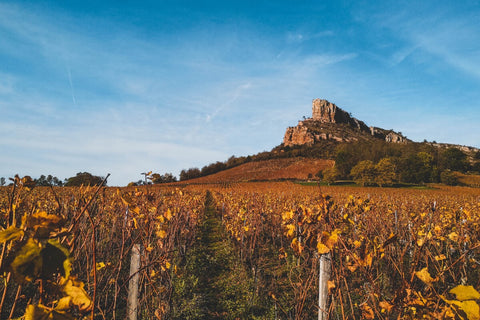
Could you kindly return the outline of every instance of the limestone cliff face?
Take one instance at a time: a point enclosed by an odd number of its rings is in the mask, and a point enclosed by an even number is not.
[[[317,120],[323,122],[328,122],[335,123],[341,121],[339,111],[338,113],[339,108],[334,104],[326,100],[320,99],[314,99],[312,105],[312,119]]]
[[[312,133],[308,132],[308,128],[304,126],[302,122],[298,122],[300,123],[295,127],[291,127],[287,128],[283,141],[286,146],[295,145],[311,145],[315,142],[314,136]]]
[[[312,119],[324,123],[341,123],[348,124],[359,129],[363,131],[369,130],[365,123],[357,119],[350,116],[350,114],[338,107],[334,104],[326,100],[322,99],[314,99],[312,103]]]
[[[349,142],[363,140],[381,139],[393,143],[407,143],[409,140],[400,134],[393,131],[374,127],[369,127],[363,122],[353,117],[347,112],[338,107],[334,104],[324,99],[315,99],[312,103],[312,117],[298,123],[297,127],[291,127],[287,128],[283,141],[284,146],[303,145],[311,145],[320,140],[334,140],[340,142]]]

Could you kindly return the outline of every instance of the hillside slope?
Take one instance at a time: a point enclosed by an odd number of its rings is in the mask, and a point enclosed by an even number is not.
[[[275,159],[251,162],[207,176],[186,181],[186,182],[191,183],[233,182],[263,180],[295,179],[305,180],[315,176],[319,171],[334,166],[334,161],[330,160],[303,158],[287,158],[285,159]]]

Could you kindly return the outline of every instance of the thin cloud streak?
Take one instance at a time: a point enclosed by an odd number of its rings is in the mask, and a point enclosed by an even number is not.
[[[69,66],[67,66],[68,78],[71,91],[72,99],[73,104],[76,106],[76,102],[74,89],[72,81],[71,71]]]

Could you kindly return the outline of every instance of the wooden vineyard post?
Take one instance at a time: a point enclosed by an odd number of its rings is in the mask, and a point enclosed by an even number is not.
[[[128,290],[127,311],[127,320],[137,320],[138,306],[139,281],[140,258],[140,254],[141,248],[140,244],[134,244],[132,248],[130,270],[130,277]]]
[[[322,254],[319,259],[320,260],[319,267],[319,296],[318,305],[319,309],[318,314],[318,320],[324,320],[328,319],[328,281],[330,280],[331,270],[331,253]]]

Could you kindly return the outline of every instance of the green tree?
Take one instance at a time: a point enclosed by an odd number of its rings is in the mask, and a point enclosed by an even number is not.
[[[177,181],[177,178],[171,173],[166,173],[163,175],[161,175],[157,173],[153,173],[149,178],[154,184],[166,183],[175,182]]]
[[[103,181],[103,178],[99,176],[95,176],[87,172],[78,172],[75,177],[71,177],[67,179],[66,180],[65,186],[79,186],[83,185],[85,186],[89,185],[90,186],[101,185]]]
[[[418,151],[417,155],[422,161],[423,162],[425,167],[428,168],[432,168],[433,164],[434,158],[430,153],[423,151],[419,152]]]
[[[391,158],[382,158],[375,166],[375,181],[378,185],[382,187],[386,185],[391,185],[395,182],[396,178],[396,168],[394,163]]]
[[[353,167],[350,173],[356,183],[363,185],[361,186],[371,185],[375,182],[376,172],[375,166],[373,162],[370,160],[363,160]]]
[[[186,170],[184,169],[182,170],[180,174],[180,181],[183,181],[200,177],[201,176],[201,172],[200,169],[196,168],[191,168]]]
[[[337,168],[336,167],[333,167],[325,169],[322,171],[323,175],[323,181],[327,182],[329,185],[334,182],[340,178],[340,174]]]
[[[63,184],[63,182],[59,179],[58,178],[51,175],[49,175],[46,177],[45,175],[41,175],[38,179],[35,179],[36,186],[62,186]]]
[[[472,166],[471,170],[477,173],[480,173],[480,162],[475,162]]]
[[[458,185],[459,181],[458,182],[458,178],[455,174],[455,173],[450,170],[445,170],[440,174],[441,180],[441,182],[447,185],[452,185],[450,186]]]
[[[411,154],[407,157],[400,160],[398,165],[399,177],[402,182],[413,183],[425,183],[430,182],[430,178],[432,174],[432,167],[426,165],[425,162],[429,159],[422,153],[419,154]]]
[[[335,161],[335,166],[338,173],[342,178],[347,178],[353,166],[355,165],[354,158],[351,152],[344,150],[340,150],[336,152]]]
[[[440,158],[440,165],[441,169],[446,169],[454,171],[458,171],[465,172],[468,168],[467,155],[459,149],[455,148],[449,148],[441,153]]]

